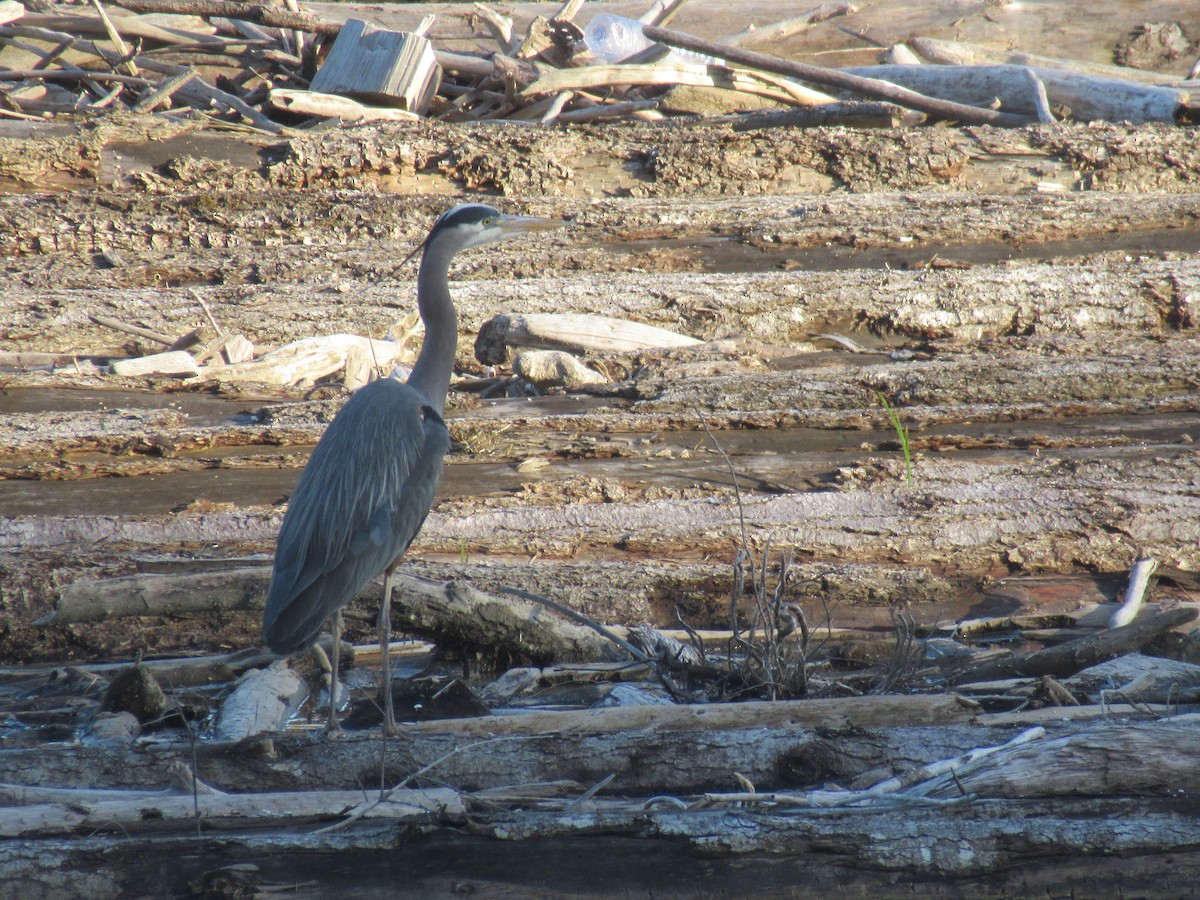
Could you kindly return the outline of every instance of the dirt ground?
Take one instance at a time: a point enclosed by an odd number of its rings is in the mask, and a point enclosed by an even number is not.
[[[1193,443],[1200,434],[1200,270],[1196,263],[1200,152],[1188,129],[1061,126],[1003,132],[991,129],[733,131],[726,127],[611,126],[545,130],[443,125],[364,127],[279,139],[181,131],[146,118],[73,125],[0,125],[0,281],[0,410],[0,590],[3,596],[0,660],[52,660],[245,646],[258,642],[255,616],[34,628],[68,582],[135,571],[165,557],[211,559],[270,553],[283,503],[310,447],[345,395],[338,386],[280,388],[97,374],[91,363],[161,349],[88,319],[99,314],[174,336],[216,322],[263,348],[322,333],[382,334],[413,306],[414,269],[400,264],[439,211],[463,197],[572,221],[568,228],[533,242],[464,255],[456,267],[462,377],[491,374],[471,353],[475,332],[495,313],[590,312],[666,327],[706,342],[691,349],[613,354],[587,360],[610,379],[581,392],[480,400],[473,392],[451,397],[454,450],[436,507],[413,553],[414,566],[501,583],[516,576],[604,621],[717,624],[726,613],[733,546],[744,519],[752,544],[792,549],[802,564],[857,568],[832,617],[838,625],[885,629],[889,607],[908,607],[919,623],[1047,603],[1047,597],[1000,586],[1060,576],[1060,606],[1110,599],[1139,552],[1184,571],[1200,565],[1200,475]],[[881,396],[910,428],[915,461],[910,484]],[[631,584],[611,575],[613,563],[654,574]],[[370,614],[360,610],[351,637],[367,638]],[[943,587],[922,593],[897,570]],[[723,451],[737,473],[740,512]],[[825,334],[854,339],[851,351]],[[1164,598],[1186,596],[1165,582]]]

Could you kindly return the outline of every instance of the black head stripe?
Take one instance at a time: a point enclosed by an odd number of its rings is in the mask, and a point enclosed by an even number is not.
[[[487,218],[499,215],[498,211],[492,207],[484,204],[470,203],[455,206],[442,215],[434,229],[446,229],[461,225],[472,225],[477,224]]]

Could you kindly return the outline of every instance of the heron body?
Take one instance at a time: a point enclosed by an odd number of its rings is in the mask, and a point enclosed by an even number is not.
[[[290,654],[314,645],[324,623],[381,573],[390,572],[419,532],[431,506],[451,438],[442,417],[457,350],[457,316],[449,291],[449,263],[457,251],[563,225],[557,220],[505,215],[484,204],[460,204],[442,215],[419,249],[424,252],[418,278],[418,308],[426,330],[422,349],[406,383],[390,378],[374,381],[356,392],[337,414],[318,443],[292,495],[280,530],[263,623],[264,640],[275,653]],[[391,579],[386,582],[380,624],[386,677]],[[384,727],[392,726],[389,701]],[[385,684],[386,697],[390,702],[390,684]]]

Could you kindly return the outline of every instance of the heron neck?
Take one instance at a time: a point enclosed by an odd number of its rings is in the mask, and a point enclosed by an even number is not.
[[[418,308],[425,330],[424,343],[407,382],[419,392],[440,415],[443,411],[455,360],[458,336],[457,315],[448,287],[448,271],[454,249],[435,241],[425,248],[418,276]]]

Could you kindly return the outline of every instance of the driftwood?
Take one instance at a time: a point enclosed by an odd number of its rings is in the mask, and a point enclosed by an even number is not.
[[[1129,624],[1135,619],[1145,603],[1147,591],[1150,585],[1150,579],[1158,565],[1155,559],[1143,557],[1135,561],[1131,571],[1128,585],[1120,606],[1113,614],[1109,622],[1109,628],[1115,628]]]
[[[358,354],[371,363],[378,373],[386,375],[397,362],[411,360],[411,351],[406,345],[398,342],[377,340],[355,335],[341,334],[302,339],[274,350],[257,359],[220,367],[213,370],[214,377],[226,381],[290,385],[318,380],[346,368],[352,356]]]
[[[199,370],[194,359],[190,353],[181,350],[161,353],[148,356],[121,360],[115,360],[111,363],[114,374],[126,377],[135,377],[156,374],[176,376],[194,376],[199,374]]]
[[[698,339],[662,328],[610,317],[590,314],[562,313],[558,314],[508,314],[493,316],[480,327],[474,346],[476,359],[492,366],[508,361],[514,348],[561,350],[571,353],[594,353],[617,352],[653,348],[689,346],[701,343]]]
[[[928,66],[891,65],[853,68],[842,71],[900,85],[927,95],[970,105],[998,102],[1001,109],[1027,116],[1034,116],[1038,109],[1030,75],[1044,87],[1047,99],[1054,108],[1066,107],[1070,117],[1080,121],[1128,121],[1135,124],[1154,122],[1174,123],[1190,99],[1186,91],[1112,78],[1048,68],[1012,65],[972,66],[935,65]]]
[[[1089,666],[1139,649],[1159,634],[1193,621],[1198,616],[1198,609],[1189,607],[1164,611],[1152,616],[1146,616],[1128,625],[1107,630],[1053,647],[1033,652],[1008,656],[984,663],[954,677],[951,683],[960,684],[1020,676],[1036,676],[1049,675],[1061,677],[1073,674]]]
[[[569,390],[576,389],[585,385],[606,383],[607,379],[603,375],[588,367],[573,356],[563,351],[537,350],[529,350],[518,354],[513,361],[513,370],[514,374],[532,383],[540,389],[551,387],[563,387]]]
[[[441,71],[429,41],[422,35],[383,29],[359,19],[351,18],[343,26],[326,59],[312,80],[311,89],[317,93],[342,94],[376,103],[396,106],[419,115],[424,115],[440,83]]]
[[[690,50],[765,71],[854,92],[947,119],[955,120],[965,124],[1014,126],[1028,123],[1028,118],[933,98],[875,79],[823,68],[737,48],[648,25],[644,30],[647,37],[669,46]]]
[[[348,97],[302,90],[277,88],[270,92],[270,101],[273,106],[284,111],[327,118],[336,118],[344,122],[373,121],[416,121],[420,116],[408,110],[366,105]]]
[[[435,762],[426,777],[463,791],[565,779],[590,784],[615,773],[610,790],[640,793],[736,789],[735,771],[764,788],[819,784],[829,779],[853,780],[882,766],[891,772],[966,751],[980,742],[1003,743],[1011,734],[967,725],[973,710],[952,695],[906,697],[889,696],[767,703],[626,707],[568,712],[535,712],[405,724],[393,739],[351,732],[336,742],[314,733],[285,733],[234,744],[156,742],[153,755],[134,746],[64,747],[48,755],[44,749],[17,748],[0,751],[0,779],[34,785],[87,787],[100,785],[157,788],[167,779],[172,759],[190,763],[195,751],[200,779],[227,791],[347,788],[379,783],[382,770],[391,784]]]
[[[219,741],[237,741],[264,732],[274,732],[282,729],[308,693],[308,686],[296,672],[283,664],[275,664],[261,670],[253,670],[242,676],[234,690],[221,704],[214,730],[214,738]]]
[[[545,661],[612,660],[626,656],[593,630],[560,620],[544,608],[525,601],[484,593],[463,582],[440,583],[398,572],[393,623],[396,628],[510,656]],[[77,582],[64,589],[55,612],[39,622],[44,625],[91,621],[134,615],[194,615],[218,609],[237,610],[261,610],[271,574],[265,566],[186,575],[142,574],[104,581]],[[363,590],[362,599],[377,605],[382,594],[374,583]]]

